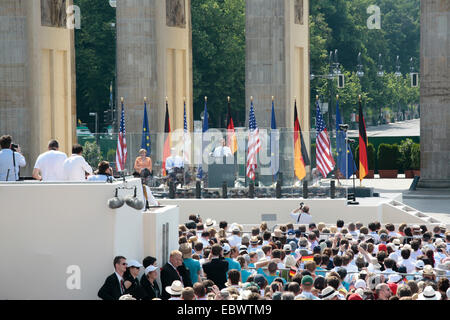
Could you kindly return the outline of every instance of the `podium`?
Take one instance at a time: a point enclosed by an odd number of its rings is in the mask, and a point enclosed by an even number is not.
[[[221,188],[224,181],[227,183],[227,187],[230,188],[234,187],[234,184],[236,176],[235,172],[236,170],[236,166],[234,162],[234,157],[219,157],[221,158],[213,157],[209,157],[208,166],[208,188]]]

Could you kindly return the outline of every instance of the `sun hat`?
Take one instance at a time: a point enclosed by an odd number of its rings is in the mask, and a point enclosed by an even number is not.
[[[239,248],[239,253],[246,252],[247,252],[247,248],[248,250],[247,246],[243,245],[242,244]]]
[[[174,280],[176,281],[173,281],[171,286],[166,286],[165,290],[170,294],[176,296],[177,296],[181,295],[183,288],[184,288],[182,282],[178,280]]]
[[[189,258],[192,256],[192,250],[191,246],[187,243],[182,243],[179,248],[179,250],[182,254],[182,259]]]
[[[334,287],[328,286],[322,290],[321,299],[324,300],[330,300],[332,299],[340,293],[333,288]]]
[[[284,252],[285,251],[289,251],[290,253],[291,249],[291,246],[289,244],[285,244],[283,247]]]
[[[396,238],[391,242],[398,248],[399,247],[401,243],[400,239]]]
[[[423,275],[435,275],[435,273],[432,266],[430,265],[425,265],[425,267],[423,269]]]
[[[418,300],[440,300],[441,298],[441,293],[437,291],[434,290],[432,286],[427,286],[423,291],[423,292],[418,295]]]
[[[149,273],[154,271],[158,269],[156,266],[152,265],[148,266],[145,270],[145,275],[147,275]]]
[[[275,229],[273,233],[272,232],[272,237],[274,237],[278,238],[282,237],[282,231],[279,229]]]
[[[135,260],[127,260],[127,263],[128,267],[134,267],[139,268],[144,266],[137,261]]]
[[[286,268],[288,268],[295,267],[297,261],[296,260],[293,255],[287,255],[284,263]]]
[[[250,243],[253,244],[258,244],[259,242],[259,241],[258,237],[254,236],[252,238],[251,236]]]
[[[449,300],[450,298],[450,286],[446,291],[446,295]]]
[[[211,227],[216,225],[216,221],[209,218],[205,221],[205,226],[207,227]]]

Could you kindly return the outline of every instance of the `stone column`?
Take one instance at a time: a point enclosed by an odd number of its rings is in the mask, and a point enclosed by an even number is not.
[[[293,128],[293,112],[294,98],[297,97],[297,104],[302,130],[309,130],[309,9],[309,0],[246,0],[246,91],[247,115],[250,103],[250,97],[253,96],[257,121],[260,127],[270,128],[271,113],[271,96],[275,96],[275,110],[278,127]]]
[[[310,144],[309,133],[310,128],[309,93],[309,0],[246,0],[246,119],[247,125],[250,105],[250,97],[253,96],[257,123],[260,128],[271,128],[271,97],[275,96],[275,108],[277,127],[293,130],[294,124],[294,97],[296,97],[298,114],[306,145],[309,151]],[[289,132],[283,132],[280,138],[280,167],[284,174],[283,179],[287,182],[291,180],[295,183],[293,164],[293,134]],[[266,176],[266,183],[270,183],[272,176]],[[265,174],[261,170],[261,175]]]
[[[419,187],[426,188],[450,188],[450,2],[446,0],[421,0],[421,85],[420,93],[421,129],[421,178],[419,182]]]
[[[186,98],[188,124],[192,132],[193,127],[192,102],[192,52],[190,0],[122,0],[117,2],[117,73],[118,99],[123,96],[125,100],[125,117],[127,133],[134,133],[132,141],[127,141],[129,156],[133,161],[140,146],[142,127],[144,96],[148,101],[147,109],[151,133],[164,132],[165,100],[168,96],[171,130],[183,128],[183,99]],[[162,140],[157,143],[152,140],[152,155],[157,157],[153,162],[162,160]],[[117,105],[120,119],[120,99]]]
[[[47,142],[53,138],[60,142],[60,150],[67,153],[71,152],[72,145],[76,138],[75,133],[76,120],[74,63],[75,63],[73,30],[66,29],[66,7],[72,4],[72,0],[45,0],[37,1],[15,0],[5,0],[0,3],[0,134],[12,134],[15,143],[20,144],[28,165],[21,171],[21,175],[31,175],[35,160],[40,153],[47,150]]]

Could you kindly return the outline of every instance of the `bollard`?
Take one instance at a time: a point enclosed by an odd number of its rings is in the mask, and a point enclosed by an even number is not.
[[[170,199],[174,199],[175,197],[175,186],[173,181],[170,181],[169,184],[169,197]]]
[[[225,181],[223,181],[222,188],[222,197],[223,199],[227,199],[228,198],[227,191],[227,182]]]
[[[255,190],[254,187],[255,189],[254,183],[252,180],[249,184],[249,188],[248,197],[250,198],[254,198],[254,194]]]
[[[305,181],[303,183],[303,198],[306,199],[308,198],[308,183],[309,182]]]
[[[281,180],[278,180],[276,184],[276,198],[278,198],[278,199],[282,197],[281,194]]]
[[[196,187],[195,194],[197,199],[201,199],[201,183],[200,181],[196,181]]]
[[[336,193],[335,180],[331,180],[330,183],[330,197],[331,199],[335,199],[336,195]]]

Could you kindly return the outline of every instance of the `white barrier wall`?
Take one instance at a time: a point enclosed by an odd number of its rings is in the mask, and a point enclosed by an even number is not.
[[[347,205],[347,199],[263,199],[164,199],[159,201],[163,204],[180,205],[180,221],[183,223],[187,221],[190,214],[199,214],[203,219],[210,218],[214,220],[218,223],[223,220],[227,221],[229,224],[234,222],[242,224],[257,224],[265,220],[271,226],[284,223],[293,222],[290,216],[290,212],[294,209],[299,207],[299,203],[302,202],[310,207],[310,212],[313,217],[313,221],[317,223],[322,222],[329,224],[335,224],[338,219],[342,219],[345,222],[354,222],[358,221],[367,224],[376,220],[384,223],[393,221],[397,222],[399,221],[407,223],[422,223],[423,221],[398,209],[386,204],[393,200],[386,198],[359,198],[360,205]],[[275,220],[269,220],[266,218],[272,218]]]
[[[141,262],[145,256],[152,255],[162,258],[159,248],[143,242],[145,238],[153,241],[152,235],[158,232],[158,223],[169,222],[172,230],[177,230],[178,220],[178,208],[174,206],[159,209],[157,213],[138,211],[126,205],[116,210],[107,207],[107,200],[113,197],[116,188],[123,186],[123,182],[104,183],[48,184],[37,182],[33,183],[16,183],[0,184],[0,251],[3,262],[0,266],[0,300],[7,299],[98,299],[97,293],[107,276],[113,272],[113,258],[117,255],[122,255],[129,259],[135,259]],[[172,219],[156,219],[153,224],[143,223],[152,215],[163,215],[166,211]],[[142,197],[142,189],[139,178],[126,181],[129,187],[138,186],[138,197]],[[120,190],[119,195],[133,194],[134,190]],[[172,240],[171,249],[177,241],[176,235]]]

